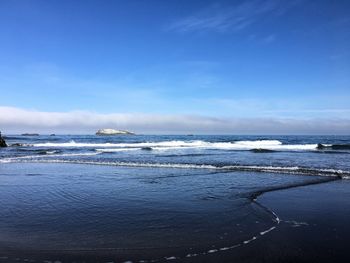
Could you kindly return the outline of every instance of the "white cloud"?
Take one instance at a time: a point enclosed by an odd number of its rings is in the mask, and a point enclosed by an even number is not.
[[[209,30],[220,32],[233,31],[239,31],[244,29],[261,20],[263,17],[273,15],[281,15],[292,6],[296,4],[296,1],[289,1],[287,4],[286,1],[266,0],[254,0],[250,1],[243,1],[243,3],[233,6],[228,7],[220,6],[211,6],[195,14],[180,19],[174,22],[167,27],[168,30],[172,30],[182,32]]]
[[[0,129],[5,133],[39,132],[42,133],[78,133],[93,134],[97,129],[106,128],[126,129],[140,133],[176,134],[183,133],[206,134],[349,134],[350,130],[350,119],[298,119],[276,118],[219,118],[203,116],[187,115],[138,114],[120,113],[103,114],[85,111],[59,112],[47,112],[10,107],[0,107]]]

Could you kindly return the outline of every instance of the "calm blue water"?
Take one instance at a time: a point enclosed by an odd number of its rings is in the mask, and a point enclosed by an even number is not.
[[[232,250],[266,236],[281,225],[281,219],[272,211],[253,200],[261,192],[341,178],[347,180],[350,174],[350,136],[104,136],[20,136],[10,135],[5,138],[10,147],[0,149],[0,256],[8,260],[59,260],[69,255],[75,260],[85,256],[101,257],[105,261],[123,262],[129,260],[136,262],[155,262],[197,257]]]

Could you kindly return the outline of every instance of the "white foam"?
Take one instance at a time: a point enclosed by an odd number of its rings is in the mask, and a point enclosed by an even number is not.
[[[281,142],[277,140],[258,140],[254,141],[238,141],[234,143],[238,145],[254,146],[258,147],[266,145],[270,146],[273,145],[282,145],[282,142]]]
[[[53,154],[59,152],[57,151],[54,150],[50,151],[46,151],[46,154]]]
[[[243,244],[247,244],[257,239],[257,237],[253,236],[255,237],[253,237],[250,239],[243,242]]]
[[[131,151],[140,150],[143,148],[112,148],[104,149],[100,148],[102,149],[96,149],[97,152],[101,152],[101,153],[105,152],[106,153],[118,152]]]
[[[100,154],[97,152],[90,152],[88,153],[74,153],[58,154],[44,155],[40,157],[62,157],[79,156],[92,156]]]
[[[93,152],[89,153],[75,153],[57,154],[39,155],[30,155],[14,157],[0,159],[0,163],[9,163],[19,161],[22,159],[34,159],[38,158],[42,159],[56,157],[65,157],[84,156],[93,156],[99,154],[99,152]]]
[[[52,142],[34,144],[33,147],[66,147],[71,148],[75,147],[106,148],[113,148],[117,149],[122,148],[139,148],[150,147],[154,149],[167,150],[165,149],[193,148],[212,149],[235,150],[250,150],[255,149],[278,150],[317,150],[317,144],[304,144],[286,145],[281,142],[277,140],[263,140],[247,141],[225,142],[209,142],[198,140],[190,141],[186,141],[174,140],[172,141],[151,142],[133,143],[80,143],[73,141],[68,142],[64,143],[50,143]]]
[[[277,227],[274,226],[269,229],[265,231],[260,232],[260,235],[264,235],[273,230]]]

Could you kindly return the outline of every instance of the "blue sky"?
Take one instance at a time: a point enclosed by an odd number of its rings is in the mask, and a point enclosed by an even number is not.
[[[176,119],[183,125],[176,132],[218,132],[217,128],[198,126],[198,122],[189,122],[188,117],[207,120],[218,119],[223,123],[256,120],[261,122],[254,131],[249,130],[240,133],[278,132],[273,123],[278,122],[292,133],[300,133],[302,125],[287,126],[292,123],[315,123],[324,122],[323,133],[350,133],[350,1],[279,1],[275,0],[229,1],[5,1],[0,1],[0,87],[1,91],[0,116],[1,129],[15,132],[21,129],[19,123],[26,116],[47,115],[50,120],[56,114],[55,125],[47,126],[47,120],[29,122],[25,129],[43,130],[63,126],[62,131],[70,131],[65,118],[76,118],[77,112],[90,113],[107,120],[99,125],[118,126],[121,117],[133,119],[137,116],[146,116],[151,123],[154,118],[159,118],[159,127],[149,132],[173,132],[168,128],[161,127]],[[81,125],[83,132],[96,127],[82,120]],[[234,132],[237,126],[223,127],[222,133]],[[266,120],[272,120],[268,130],[262,127]],[[313,126],[306,132],[317,133],[319,127]],[[147,126],[136,126],[139,131],[147,130]],[[124,121],[122,126],[128,127],[128,121]],[[76,126],[73,131],[80,132]]]

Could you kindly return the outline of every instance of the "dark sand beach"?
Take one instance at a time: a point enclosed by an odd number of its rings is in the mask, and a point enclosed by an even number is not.
[[[350,260],[349,249],[349,243],[350,231],[349,227],[350,217],[350,182],[344,180],[315,185],[305,186],[267,193],[260,196],[257,201],[261,204],[273,210],[280,218],[281,222],[275,230],[247,245],[239,247],[234,250],[214,255],[203,257],[197,261],[187,261],[190,262],[347,262]]]
[[[210,215],[210,210],[214,207],[205,207],[209,210],[205,213],[198,211],[204,218],[204,226],[198,226],[185,221],[183,226],[179,226],[178,231],[185,230],[179,235],[174,237],[180,245],[178,248],[168,248],[155,243],[157,247],[146,249],[133,247],[131,242],[129,248],[117,249],[113,247],[99,246],[95,241],[101,237],[96,235],[102,233],[103,240],[111,237],[106,231],[105,226],[94,232],[95,227],[89,228],[86,218],[77,218],[66,213],[80,213],[74,209],[59,202],[72,198],[68,196],[57,197],[55,205],[58,212],[49,208],[52,213],[53,218],[60,218],[61,222],[57,220],[49,221],[52,217],[27,211],[27,216],[35,216],[37,220],[44,220],[41,226],[29,219],[22,218],[19,224],[14,224],[19,230],[15,229],[12,243],[3,238],[0,243],[0,262],[153,262],[297,262],[345,262],[349,259],[348,244],[350,232],[348,225],[350,218],[350,196],[348,179],[328,182],[269,192],[259,196],[256,201],[246,200],[233,201],[232,215],[237,216],[232,223],[232,232],[226,243],[215,242],[207,246],[208,242],[205,238],[227,230],[226,226],[221,224],[220,220],[227,220],[226,215],[221,214],[217,223]],[[96,224],[118,224],[120,220],[116,222],[105,217],[114,215],[119,211],[110,211],[115,207],[112,203],[101,209],[102,216],[97,215]],[[204,227],[208,235],[201,234],[193,239],[189,238],[190,242],[202,244],[193,249],[185,245],[188,240],[181,240],[181,236],[197,227],[200,232]],[[153,237],[163,236],[165,242],[169,242],[169,236],[162,232],[158,232],[157,227],[151,232],[140,228],[152,236],[137,235],[145,245],[151,244]],[[81,245],[85,236],[80,233],[88,230],[92,231],[91,236],[95,247],[77,248],[77,244],[71,241],[77,239]],[[40,195],[32,184],[34,178],[40,174],[27,175],[28,180],[23,186],[27,187],[26,194],[32,191],[32,196]],[[278,217],[279,223],[267,221],[275,219],[269,219],[264,210],[268,210]],[[294,179],[292,174],[289,179],[294,184],[301,179],[314,183],[315,178],[298,178]],[[94,217],[95,211],[80,207],[83,215]],[[145,228],[143,220],[136,220],[130,217],[127,225],[139,224]],[[54,246],[60,243],[60,248],[56,249],[47,244],[48,240],[55,242]],[[47,184],[47,180],[35,180],[38,185]],[[81,200],[73,200],[72,206],[81,205]],[[58,234],[58,240],[55,236],[51,239],[47,235],[52,232]],[[33,204],[23,204],[21,209],[25,210]],[[115,225],[110,230],[123,232]],[[163,224],[162,220],[155,219],[154,223]],[[68,234],[70,231],[76,232],[77,236]],[[130,236],[128,233],[123,241],[127,241]],[[185,257],[193,250],[193,256]],[[17,198],[21,199],[21,194],[17,192]],[[37,228],[39,232],[33,231],[31,227]],[[71,169],[68,164],[63,170]],[[249,222],[246,226],[236,226]],[[4,199],[2,199],[2,210],[4,207]],[[271,227],[275,228],[265,234]],[[81,166],[76,169],[85,170]],[[262,177],[258,173],[255,178]],[[39,237],[42,230],[44,235]],[[47,185],[49,190],[53,186]],[[169,213],[162,215],[168,217]],[[21,217],[26,215],[16,214]],[[7,221],[7,226],[12,224]],[[122,201],[117,205],[123,205]],[[80,220],[80,224],[74,220]],[[223,229],[211,229],[215,227]],[[132,201],[128,200],[129,206]],[[243,205],[244,209],[239,208]]]

